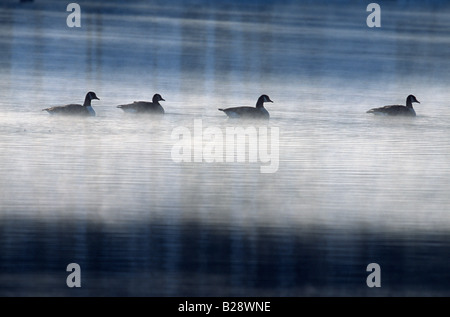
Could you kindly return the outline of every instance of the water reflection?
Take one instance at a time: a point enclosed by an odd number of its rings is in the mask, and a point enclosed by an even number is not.
[[[185,222],[161,220],[154,220],[143,223],[123,223],[119,226],[110,226],[100,222],[94,224],[74,219],[67,221],[36,221],[30,222],[12,218],[2,223],[0,231],[4,248],[1,255],[2,295],[75,295],[61,281],[65,280],[64,269],[68,263],[78,262],[83,269],[83,285],[76,295],[173,296],[248,296],[363,295],[445,295],[448,290],[448,244],[443,244],[449,235],[431,234],[418,234],[414,239],[368,232],[361,228],[359,232],[342,232],[327,229],[328,235],[321,235],[321,228],[271,229],[256,226],[244,228],[233,222],[230,228],[213,226],[200,222]],[[376,258],[383,269],[382,288],[370,290],[365,284],[367,263],[372,263]]]

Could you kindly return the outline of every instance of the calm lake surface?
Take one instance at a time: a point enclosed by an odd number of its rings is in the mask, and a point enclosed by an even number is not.
[[[22,4],[11,0],[0,3],[0,296],[438,296],[450,296],[450,124],[450,5],[446,2],[396,1],[381,3],[381,28],[367,28],[366,2],[248,1],[77,1],[81,8],[81,28],[68,28],[66,2],[46,0]],[[268,123],[232,122],[216,108],[254,105],[261,94],[268,94],[274,103],[265,104],[272,117]],[[42,108],[82,102],[87,91],[95,91],[100,100],[92,101],[97,117],[77,118],[50,116]],[[125,114],[115,106],[137,100],[150,100],[155,92],[163,95],[164,118],[141,117]],[[404,104],[408,94],[414,94],[421,103],[414,105],[417,118],[379,118],[365,112],[369,109],[389,104]],[[238,162],[238,150],[231,153],[226,132],[236,127],[257,135],[235,141],[245,147],[245,161]],[[81,288],[66,287],[68,263],[78,263],[81,268]],[[381,288],[369,288],[366,283],[368,263],[381,265]],[[183,143],[189,160],[180,161],[176,150]],[[272,166],[270,174],[261,171]]]

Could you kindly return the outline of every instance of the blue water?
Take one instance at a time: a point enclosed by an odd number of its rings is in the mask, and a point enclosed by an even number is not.
[[[78,1],[81,8],[81,28],[66,27],[66,3],[49,0],[21,3],[11,0],[0,3],[0,149],[0,295],[7,296],[448,296],[450,292],[449,256],[450,206],[449,130],[450,6],[445,2],[381,1],[381,28],[367,28],[366,4],[362,2],[238,1],[182,1],[168,2],[127,1]],[[267,149],[280,151],[271,157],[277,168],[271,173],[262,173],[263,160],[226,161],[226,129],[239,127],[258,130],[258,152],[264,130],[280,135]],[[270,123],[231,122],[216,108],[254,105],[259,95],[267,93],[274,102],[265,105],[271,116]],[[100,99],[93,102],[96,118],[71,118],[51,116],[41,109],[70,103],[82,103],[87,92],[94,90]],[[163,95],[166,115],[159,119],[124,114],[116,105],[150,99],[155,92]],[[421,103],[414,105],[417,118],[374,117],[365,111],[388,104],[403,104],[408,94],[414,94]],[[179,130],[188,131],[193,150],[191,162],[178,162],[173,155]],[[81,268],[81,289],[66,287],[67,264],[78,263]],[[366,283],[368,263],[381,265],[381,288],[369,288]],[[209,162],[207,149],[223,149],[222,161]],[[207,131],[220,131],[214,139],[206,137]],[[193,159],[197,150],[204,156],[199,162]]]

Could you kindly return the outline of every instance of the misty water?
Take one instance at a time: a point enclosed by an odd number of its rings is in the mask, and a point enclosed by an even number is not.
[[[368,28],[366,2],[242,1],[78,1],[81,8],[81,28],[66,26],[67,3],[54,0],[37,0],[30,4],[11,0],[0,3],[0,296],[355,296],[450,295],[450,163],[449,135],[450,5],[446,2],[392,1],[381,4],[381,28]],[[238,162],[235,153],[226,153],[226,130],[235,127],[258,132],[257,160]],[[274,103],[265,104],[272,117],[268,123],[230,121],[217,108],[254,105],[261,94],[268,94]],[[42,108],[82,102],[87,91],[94,91],[100,99],[91,103],[98,116],[87,118],[50,116]],[[125,114],[115,106],[137,100],[150,100],[155,92],[163,95],[166,114],[161,118]],[[380,117],[365,113],[369,109],[389,104],[403,104],[410,93],[422,103],[414,104],[417,118]],[[181,138],[191,145],[192,162],[178,161],[173,149],[180,141],[176,131],[191,132]],[[78,263],[81,268],[81,289],[66,286],[68,263]],[[369,288],[366,283],[368,263],[381,265],[381,287]],[[270,162],[258,155],[264,142]],[[206,150],[216,147],[217,160],[211,160]],[[278,138],[265,144],[264,130],[269,138],[279,132]],[[262,167],[272,165],[271,173],[262,173]],[[206,131],[222,132],[207,138]]]

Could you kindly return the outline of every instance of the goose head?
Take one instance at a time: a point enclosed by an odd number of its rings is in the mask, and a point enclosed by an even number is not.
[[[87,93],[86,98],[91,100],[95,99],[100,100],[96,95],[95,92],[93,92],[91,91]]]
[[[414,95],[409,95],[407,98],[407,103],[411,103],[409,104],[415,103],[419,103],[420,105],[420,103],[416,98]]]
[[[158,103],[160,101],[165,101],[160,94],[155,94],[152,99],[153,103]]]
[[[273,103],[273,101],[268,97],[270,96],[263,94],[265,95],[261,95],[260,98],[262,102],[269,102]]]

